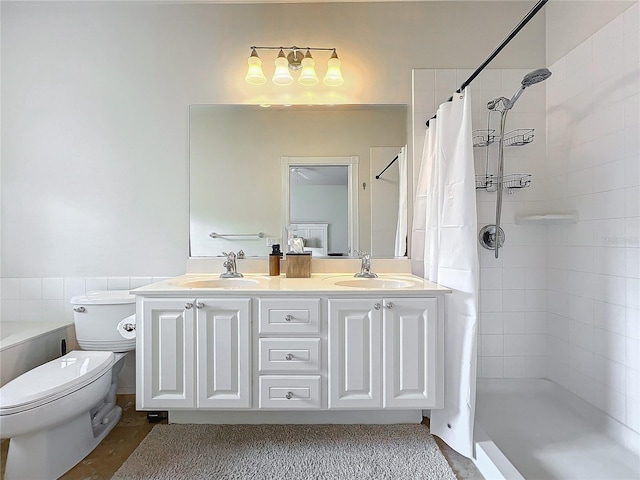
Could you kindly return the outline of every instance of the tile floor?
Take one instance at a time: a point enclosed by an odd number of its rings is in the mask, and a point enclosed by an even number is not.
[[[81,462],[63,476],[60,480],[109,480],[150,431],[154,425],[147,422],[146,412],[136,412],[135,407],[135,395],[118,395],[118,403],[123,409],[123,416],[118,424],[98,447]],[[479,480],[483,478],[471,461],[453,451],[443,442],[436,438],[438,444],[459,480]],[[4,469],[9,441],[2,439],[0,453],[1,458],[0,469],[0,476],[4,479]],[[423,423],[428,426],[428,418]]]

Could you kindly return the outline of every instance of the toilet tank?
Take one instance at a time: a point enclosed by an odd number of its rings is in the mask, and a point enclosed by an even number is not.
[[[84,350],[122,352],[130,351],[135,349],[135,336],[123,334],[119,324],[128,317],[135,314],[135,297],[125,290],[115,290],[111,291],[93,291],[83,295],[75,296],[69,301],[73,306],[77,343]],[[135,323],[135,318],[130,319],[125,323]]]

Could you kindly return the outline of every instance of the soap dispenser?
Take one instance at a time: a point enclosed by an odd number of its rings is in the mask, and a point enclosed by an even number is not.
[[[281,252],[279,244],[272,244],[272,251],[269,256],[269,276],[280,276],[280,260],[282,256],[282,252]]]

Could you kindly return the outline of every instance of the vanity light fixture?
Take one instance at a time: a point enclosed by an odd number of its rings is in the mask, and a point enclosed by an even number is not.
[[[250,56],[248,60],[248,70],[245,79],[247,83],[254,85],[261,85],[266,83],[266,77],[262,70],[262,62],[258,55],[256,50],[278,50],[279,52],[275,61],[275,71],[271,81],[278,85],[289,85],[294,81],[291,72],[301,70],[298,81],[301,85],[308,86],[316,85],[319,81],[315,68],[315,62],[310,51],[328,51],[332,52],[328,62],[328,68],[323,81],[326,86],[341,86],[344,82],[341,72],[341,62],[338,58],[335,48],[297,47],[266,47],[252,46]]]

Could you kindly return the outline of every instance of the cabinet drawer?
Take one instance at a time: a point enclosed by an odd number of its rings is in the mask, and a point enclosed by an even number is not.
[[[319,409],[321,406],[321,379],[320,375],[301,376],[295,375],[267,375],[259,377],[259,408],[266,409],[298,410],[303,409]]]
[[[263,338],[259,340],[259,372],[263,373],[268,372],[284,371],[301,372],[319,372],[320,368],[320,338]]]
[[[280,334],[291,333],[319,333],[319,323],[320,299],[291,298],[281,298],[277,299],[260,299],[259,333],[276,333]]]

